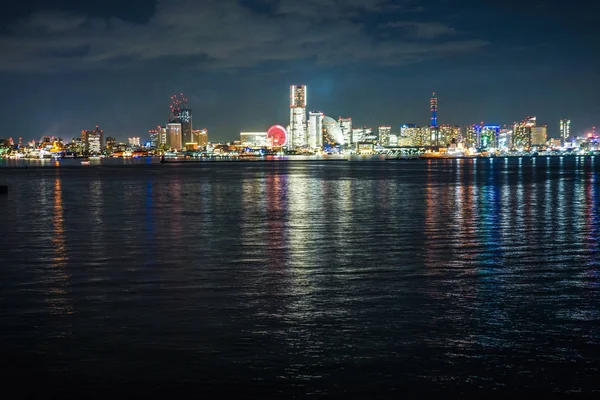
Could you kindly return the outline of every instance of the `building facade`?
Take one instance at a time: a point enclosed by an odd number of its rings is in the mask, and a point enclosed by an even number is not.
[[[324,113],[316,111],[311,111],[313,112],[309,112],[308,131],[308,144],[310,148],[314,149],[323,147],[323,123]]]
[[[306,85],[292,85],[290,88],[290,120],[288,142],[288,147],[293,148],[302,148],[308,146],[307,123],[306,119],[307,91]]]
[[[390,141],[391,131],[391,127],[389,126],[381,126],[379,127],[378,128],[378,134],[379,144],[382,146],[389,146],[391,145]]]
[[[180,150],[183,148],[182,133],[182,125],[179,123],[169,123],[166,127],[166,147],[176,150]]]
[[[346,146],[350,146],[353,142],[352,141],[352,118],[345,118],[339,117],[338,119],[338,123],[344,137],[344,142]]]
[[[82,142],[84,146],[85,152],[91,154],[100,154],[104,148],[104,136],[103,132],[97,125],[95,129],[90,131],[84,130],[82,131],[81,136]]]

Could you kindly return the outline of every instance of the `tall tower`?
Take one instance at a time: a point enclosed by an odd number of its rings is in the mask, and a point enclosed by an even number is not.
[[[187,107],[187,99],[182,93],[178,95],[174,94],[171,98],[170,112],[169,119],[169,123],[177,123],[181,124],[181,140],[183,145],[193,142],[192,133],[192,110]]]
[[[437,127],[437,119],[438,103],[438,99],[434,91],[430,100],[431,121],[430,126],[433,127]]]
[[[321,148],[323,145],[323,125],[324,113],[317,111],[309,112],[308,137],[309,147],[314,148]]]
[[[560,120],[560,136],[563,147],[566,143],[571,134],[570,133],[570,127],[571,121],[568,119],[563,119],[565,120]]]
[[[306,85],[290,85],[290,124],[289,141],[288,146],[291,148],[295,148],[304,147],[308,145],[306,113],[307,98]]]

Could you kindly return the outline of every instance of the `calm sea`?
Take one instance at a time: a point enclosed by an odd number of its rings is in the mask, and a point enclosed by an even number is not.
[[[599,180],[600,158],[542,158],[363,162],[243,162],[178,165],[102,163],[83,167],[73,163],[56,167],[0,168],[0,185],[9,185],[9,195],[0,195],[0,374],[10,385],[26,380],[21,393],[104,395],[122,390],[136,395],[186,393],[210,396],[236,393],[251,396],[306,394],[317,396],[397,396],[407,391],[552,390],[560,391],[599,390],[600,318]]]

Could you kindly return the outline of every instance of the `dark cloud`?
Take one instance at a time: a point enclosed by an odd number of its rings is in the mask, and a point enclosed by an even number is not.
[[[429,44],[418,43],[415,39],[441,37],[455,32],[454,28],[436,22],[400,23],[393,25],[414,31],[414,35],[388,35],[385,40],[370,33],[362,19],[365,15],[375,15],[398,5],[384,0],[309,0],[300,2],[293,0],[243,2],[210,0],[199,2],[183,0],[157,2],[154,14],[146,24],[138,24],[117,18],[104,18],[64,12],[37,12],[13,24],[10,32],[0,37],[0,45],[3,51],[2,71],[49,71],[119,67],[119,60],[126,60],[128,66],[166,58],[175,59],[197,58],[194,67],[211,68],[240,68],[256,66],[264,63],[304,59],[327,65],[368,60],[387,65],[400,65],[438,57],[449,51],[470,51],[485,45],[485,41],[467,37]]]

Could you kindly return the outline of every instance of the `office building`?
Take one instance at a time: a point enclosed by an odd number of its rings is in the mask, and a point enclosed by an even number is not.
[[[307,90],[306,85],[292,85],[290,88],[290,120],[288,140],[288,147],[293,148],[301,148],[309,146],[308,145],[306,113],[307,97]]]
[[[438,126],[438,146],[447,146],[452,144],[456,145],[462,141],[461,128],[458,126],[444,125]]]
[[[463,143],[464,147],[469,148],[474,148],[478,146],[479,142],[480,134],[482,127],[481,125],[475,125],[477,124],[466,127],[465,134],[463,139]]]
[[[547,143],[547,127],[545,126],[534,126],[536,127],[531,127],[531,142],[532,146],[545,146]]]
[[[179,123],[169,123],[166,127],[166,146],[171,149],[178,150],[183,149],[182,134],[182,125]]]
[[[205,127],[204,129],[198,129],[192,130],[192,143],[196,143],[198,146],[198,148],[205,149],[208,144],[208,131]]]
[[[391,127],[389,126],[380,126],[378,129],[378,140],[380,145],[383,146],[390,146]]]
[[[515,123],[513,131],[512,142],[512,148],[517,149],[522,149],[527,150],[531,148],[532,144],[532,128],[536,127],[536,117],[527,117],[523,122]]]
[[[561,141],[563,145],[568,142],[569,138],[571,135],[571,128],[570,130],[571,121],[568,119],[562,119],[564,120],[560,120],[560,135]]]
[[[116,145],[117,143],[115,138],[111,137],[107,137],[106,139],[106,143],[105,147],[107,151],[112,152],[116,149]]]
[[[131,137],[127,139],[130,146],[135,147],[139,147],[141,142],[140,139],[140,137]]]
[[[485,125],[480,127],[478,132],[477,143],[477,148],[483,151],[493,150],[497,148],[498,144],[498,134],[500,130],[500,126],[494,125]]]
[[[342,132],[344,140],[344,145],[348,146],[352,144],[352,118],[345,118],[339,117],[338,119],[338,123]]]
[[[104,148],[104,135],[102,129],[101,131],[97,125],[95,130],[82,130],[81,135],[82,142],[84,146],[85,153],[92,154],[100,154]]]
[[[324,115],[322,112],[314,111],[309,112],[308,131],[308,144],[310,148],[314,149],[323,147],[323,121]]]
[[[240,141],[242,146],[247,147],[253,148],[260,147],[267,147],[267,132],[240,132]]]
[[[192,134],[192,110],[187,107],[187,99],[182,93],[171,96],[171,103],[170,108],[169,123],[177,123],[181,124],[182,143],[193,143]]]

